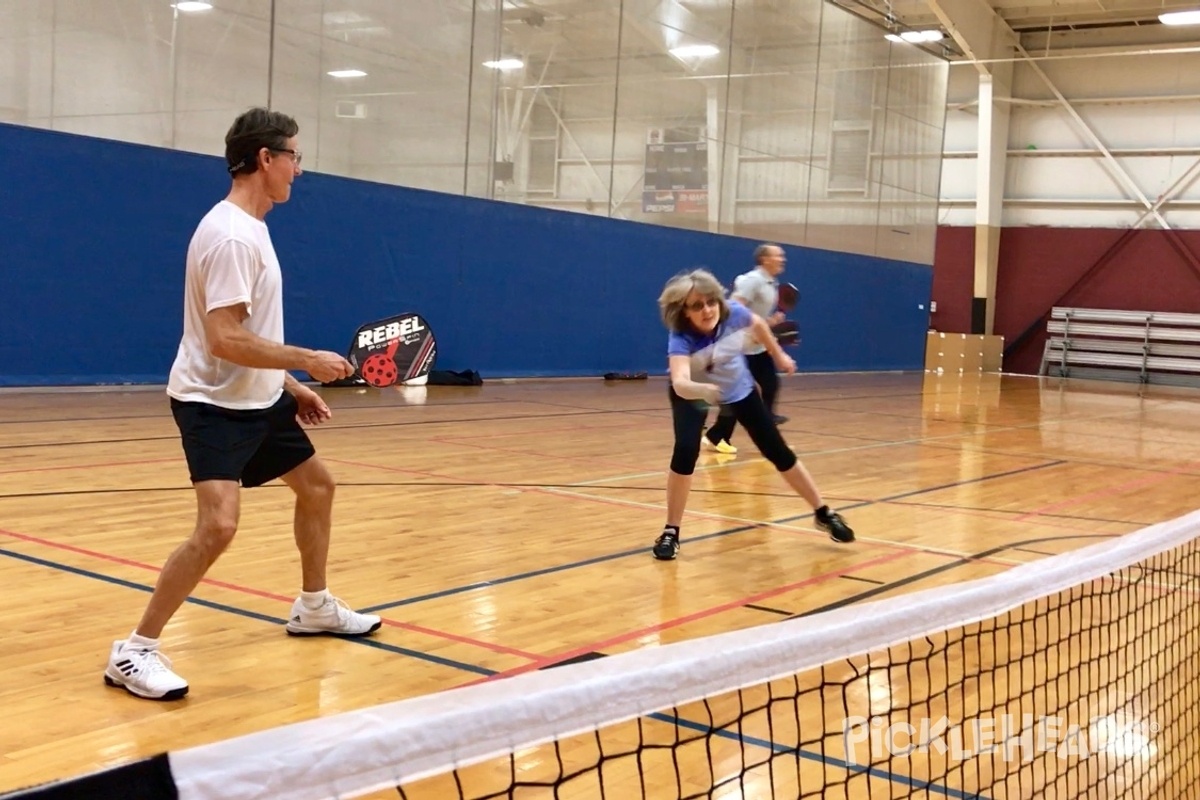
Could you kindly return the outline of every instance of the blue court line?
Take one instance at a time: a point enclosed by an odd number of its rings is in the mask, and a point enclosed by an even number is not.
[[[865,501],[841,507],[836,510],[851,510],[880,503],[890,502],[920,495],[1010,476],[1062,465],[1070,462],[1063,460],[1056,460],[1031,466],[984,476],[977,478],[964,480],[894,495],[875,500]],[[781,523],[802,519],[809,515],[798,515],[777,521]]]
[[[363,609],[368,612],[401,606],[534,577],[649,552],[653,548],[643,547],[488,581],[479,582]],[[933,784],[924,784],[909,777],[874,768],[862,768],[814,753],[742,736],[720,729],[714,735],[742,740],[775,750],[794,751],[800,756],[853,771],[862,772],[907,786],[922,788],[951,797],[987,799],[981,795],[973,795]],[[843,507],[851,509],[1009,476],[1060,465],[1068,462],[1060,460],[923,489]],[[347,641],[486,676],[496,675],[496,671],[368,639],[356,638]],[[0,548],[1,555],[146,592],[153,592],[153,587],[10,551]],[[189,597],[186,602],[278,625],[285,625],[285,620],[209,601]],[[688,541],[699,541],[756,529],[759,525],[744,525],[692,538]],[[708,731],[709,726],[661,715],[649,715],[662,721],[674,720],[679,726]],[[807,518],[808,513],[774,521],[781,523]]]
[[[100,573],[0,548],[0,555],[65,572],[148,593],[153,593],[153,587]],[[365,638],[343,638],[348,642],[372,647],[453,668],[487,676],[495,675],[496,671],[473,665]],[[207,608],[281,626],[286,625],[286,620],[224,604],[188,596],[185,602]]]
[[[723,737],[743,741],[781,753],[795,752],[801,757],[844,768],[850,771],[864,771],[859,768],[836,759],[751,737],[741,736],[723,728],[710,732],[710,726],[654,712],[647,717]],[[0,555],[18,560],[119,586],[149,593],[153,592],[153,587],[100,573],[0,548]],[[387,644],[370,638],[346,638],[346,642],[375,648],[486,676],[496,675],[497,671]],[[286,620],[223,604],[188,596],[185,602],[211,609],[281,626],[285,624]],[[868,768],[872,775],[908,786],[916,786],[957,798],[979,797],[975,795],[955,794],[956,790],[945,788],[932,784],[923,784],[903,775],[889,773],[878,768]]]
[[[898,783],[914,789],[922,789],[959,800],[989,800],[985,795],[967,792],[916,779],[876,767],[853,764],[833,757],[791,746],[779,744],[763,739],[730,731],[727,727],[714,730],[710,726],[679,718],[669,714],[655,713],[647,716],[654,719],[700,732],[753,745],[770,750],[774,753],[780,755],[795,753],[797,757],[844,769],[852,774],[866,773],[871,776]]]
[[[1062,465],[1069,462],[1065,460],[1055,460],[1049,462],[980,477],[973,479],[969,479],[890,496],[875,502],[887,502],[946,489],[953,488],[996,479]]]
[[[650,552],[653,547],[641,547],[559,565],[478,582],[371,606],[361,609],[364,613],[371,613],[455,595],[483,588],[498,586],[514,582]],[[839,507],[838,510],[850,510],[952,488],[1066,464],[1066,460],[1057,460],[1009,471],[903,493],[875,500],[870,500]],[[756,529],[760,525],[744,525],[686,539],[689,542],[701,541]],[[810,517],[812,512],[773,520],[770,524],[782,524]]]
[[[490,580],[473,583],[368,607],[360,610],[366,614],[463,593],[477,589],[496,586],[536,577],[650,552],[653,547],[641,547],[586,559],[561,565],[534,570]],[[697,541],[754,529],[758,525],[748,525],[701,536],[693,537],[687,541]]]

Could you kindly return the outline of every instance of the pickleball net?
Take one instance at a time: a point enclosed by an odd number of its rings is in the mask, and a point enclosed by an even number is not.
[[[844,798],[1200,798],[1200,610],[1200,511],[1079,550],[1011,567],[983,579],[876,599],[745,630],[496,678],[462,688],[291,725],[185,750],[123,767],[116,796],[142,798],[320,800],[350,797],[481,800],[500,798]],[[104,773],[30,791],[29,798],[72,786],[78,792]],[[138,778],[139,766],[153,771],[153,784]]]

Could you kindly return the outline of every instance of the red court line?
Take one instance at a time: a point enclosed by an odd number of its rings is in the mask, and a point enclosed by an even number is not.
[[[1023,521],[1043,514],[1090,500],[1111,497],[1123,491],[1162,482],[1170,478],[1183,474],[1189,469],[1196,467],[1195,463],[1191,463],[1182,467],[1124,483],[1108,487],[1044,506],[1021,516],[1016,517],[1014,521]]]
[[[996,510],[975,509],[941,505],[932,505],[903,501],[873,501],[878,504],[893,505],[908,509],[919,508],[927,509],[929,513],[947,512],[979,517],[1000,522],[1010,522],[1025,521],[1044,512],[1032,512],[1020,516]],[[1036,524],[1041,527],[1046,527],[1085,533],[1096,533],[1095,529],[1081,525],[1072,525],[1065,522],[1038,520]],[[1145,526],[1140,523],[1111,520],[1094,520],[1101,524],[1122,524],[1131,526],[1136,530]],[[1112,534],[1117,537],[1123,534]]]
[[[512,487],[484,482],[483,485],[549,496],[562,500],[571,500],[608,505],[636,511],[652,513],[660,516],[665,514],[665,509],[586,494],[588,486],[572,487],[569,493],[532,487]],[[771,528],[802,536],[827,538],[827,534],[816,530],[802,529],[783,523],[761,520],[740,521],[727,515],[699,510],[688,510],[683,513],[686,519],[723,523],[737,522],[742,525],[758,528]],[[479,485],[460,478],[442,475],[436,473],[340,459],[326,458],[327,461],[386,471],[418,475],[452,481],[462,481],[462,486]],[[904,552],[918,552],[941,556],[967,557],[960,554],[950,554],[927,549],[919,545],[879,541],[861,542],[856,546],[888,549]],[[982,563],[1008,564],[987,559],[977,559]],[[946,508],[945,511],[967,513],[962,510]],[[880,501],[867,501],[873,503]]]
[[[516,656],[528,660],[541,659],[539,655],[469,637],[381,617],[383,623],[388,626],[441,639],[474,646],[502,654]],[[0,534],[19,540],[74,553],[109,562],[151,571],[157,573],[161,571],[158,567],[129,559],[25,534],[0,529]],[[292,604],[295,598],[205,577],[200,583],[240,593]]]
[[[14,474],[55,471],[78,470],[122,466],[155,464],[171,462],[183,462],[177,457],[167,458],[97,463],[83,464],[57,465],[53,466],[33,467],[0,470],[0,474]]]
[[[532,663],[463,684],[469,686],[477,683],[488,682],[525,673],[648,635],[673,628],[798,589],[822,583],[835,578],[899,559],[910,552],[898,552],[881,556],[840,569],[828,572],[799,581],[705,609],[680,617],[628,632],[603,640],[590,643],[559,654],[542,658]]]

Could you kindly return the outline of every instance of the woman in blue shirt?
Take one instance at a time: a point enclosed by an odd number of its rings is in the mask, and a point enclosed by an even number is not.
[[[816,526],[839,542],[853,542],[854,533],[841,516],[825,505],[811,476],[785,442],[757,390],[743,354],[747,336],[752,336],[767,348],[777,367],[788,374],[795,373],[795,362],[782,350],[765,321],[736,301],[727,301],[721,283],[707,270],[696,270],[673,277],[666,285],[658,301],[663,321],[669,331],[668,354],[671,381],[669,392],[674,424],[675,442],[667,484],[667,522],[653,549],[655,559],[673,560],[679,551],[680,527],[700,449],[700,439],[709,405],[720,405],[723,413],[731,413],[747,432],[754,444],[782,475],[786,482],[813,507]]]

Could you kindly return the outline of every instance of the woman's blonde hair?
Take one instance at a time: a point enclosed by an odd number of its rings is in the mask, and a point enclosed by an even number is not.
[[[696,269],[691,271],[677,275],[667,282],[661,294],[658,302],[662,320],[669,330],[678,332],[692,327],[686,315],[686,298],[694,291],[704,297],[718,300],[720,310],[721,323],[729,316],[730,310],[726,301],[724,286],[706,269]]]

